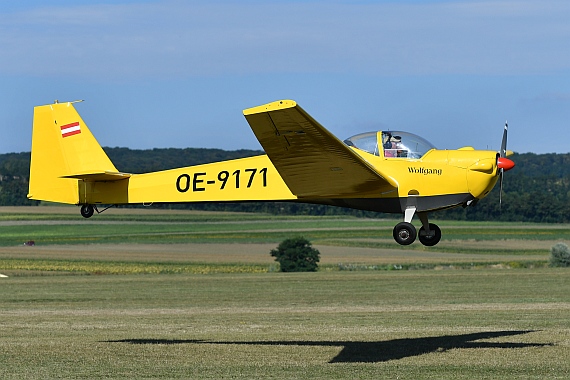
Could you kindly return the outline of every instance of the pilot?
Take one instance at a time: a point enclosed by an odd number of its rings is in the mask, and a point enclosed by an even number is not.
[[[387,142],[384,145],[385,150],[384,153],[385,157],[401,157],[403,150],[402,152],[401,136],[392,136],[390,135]]]
[[[399,157],[406,157],[406,153],[404,149],[404,147],[401,141],[401,136],[393,136],[392,141],[393,150],[394,148],[396,151],[396,156]]]

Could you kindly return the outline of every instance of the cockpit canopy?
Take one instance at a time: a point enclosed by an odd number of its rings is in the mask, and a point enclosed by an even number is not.
[[[421,137],[411,133],[399,131],[383,131],[379,132],[368,132],[355,135],[345,140],[344,143],[351,146],[377,156],[381,156],[380,150],[385,158],[420,158],[428,151],[435,148],[435,146]]]

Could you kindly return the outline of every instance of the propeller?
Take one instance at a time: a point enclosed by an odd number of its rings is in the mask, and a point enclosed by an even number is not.
[[[497,159],[497,166],[499,170],[500,194],[500,210],[502,206],[503,179],[504,172],[511,169],[516,165],[513,161],[507,158],[507,151],[506,147],[507,143],[508,121],[505,124],[499,156]]]

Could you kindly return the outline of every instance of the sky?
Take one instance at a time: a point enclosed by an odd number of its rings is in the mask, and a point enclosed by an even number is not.
[[[241,110],[281,99],[292,99],[341,140],[358,133],[376,130],[403,130],[422,136],[440,149],[455,149],[463,146],[499,150],[505,120],[509,123],[508,149],[521,153],[570,153],[570,2],[565,0],[413,1],[342,1],[262,0],[144,1],[29,0],[0,3],[0,153],[30,151],[33,106],[84,99],[76,108],[101,145],[134,149],[181,148],[261,149]]]

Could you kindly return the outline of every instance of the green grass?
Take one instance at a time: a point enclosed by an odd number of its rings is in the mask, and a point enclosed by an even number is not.
[[[1,227],[0,246],[18,245],[28,240],[33,240],[42,245],[57,244],[120,243],[201,243],[240,242],[256,243],[267,242],[278,242],[295,234],[300,234],[313,241],[330,245],[381,248],[397,247],[392,240],[392,228],[396,221],[348,218],[324,217],[269,217],[265,215],[244,217],[240,214],[231,216],[223,214],[196,219],[189,218],[174,222],[164,220],[164,215],[155,216],[143,215],[145,220],[118,220],[102,220],[97,216],[90,220],[84,220],[77,216],[67,215],[65,219],[56,218],[52,220],[34,219],[22,221],[16,216],[10,219],[16,225],[6,224]],[[473,225],[457,222],[442,222],[443,240],[451,241],[474,240],[570,240],[570,225],[508,225],[491,223],[485,224],[478,223]],[[482,251],[476,247],[464,247],[459,244],[451,248],[437,248],[455,252],[459,249],[465,253]],[[518,253],[537,254],[537,250],[516,250],[505,248],[503,254],[514,254]],[[425,249],[420,244],[404,249]],[[128,218],[127,214],[120,218]]]
[[[94,242],[178,242],[195,241],[199,242],[212,241],[233,241],[237,238],[258,241],[264,241],[281,238],[285,234],[298,231],[308,232],[316,236],[335,236],[337,228],[344,231],[337,231],[349,237],[368,236],[378,236],[381,226],[378,221],[340,220],[323,218],[297,221],[292,221],[286,218],[282,220],[272,221],[259,220],[252,222],[242,221],[235,215],[234,220],[229,222],[211,222],[171,223],[158,221],[150,222],[101,223],[80,219],[68,224],[37,224],[7,225],[2,227],[2,236],[0,236],[0,245],[11,245],[31,237],[35,240],[47,244]],[[385,227],[383,232],[387,237],[392,232]]]
[[[568,272],[560,269],[530,269],[522,271],[496,270],[468,271],[346,272],[184,275],[23,277],[3,279],[0,296],[2,337],[0,341],[0,363],[4,378],[310,378],[316,379],[375,378],[427,379],[518,378],[567,378],[570,374],[570,331],[567,320],[570,304]]]
[[[390,237],[395,221],[329,217],[280,217],[254,214],[161,212],[144,214],[136,210],[112,210],[84,221],[73,209],[37,208],[0,214],[0,272],[11,276],[0,280],[0,362],[3,379],[70,378],[295,378],[328,379],[363,378],[437,379],[570,378],[570,272],[566,269],[545,267],[550,242],[570,240],[570,226],[487,223],[441,222],[443,242],[429,249],[418,243],[400,248]],[[302,235],[337,255],[326,259],[318,273],[277,274],[264,244],[254,250],[261,243],[275,244],[292,235]],[[223,252],[190,248],[202,244],[227,250]],[[36,240],[37,247],[21,247],[26,240]]]

